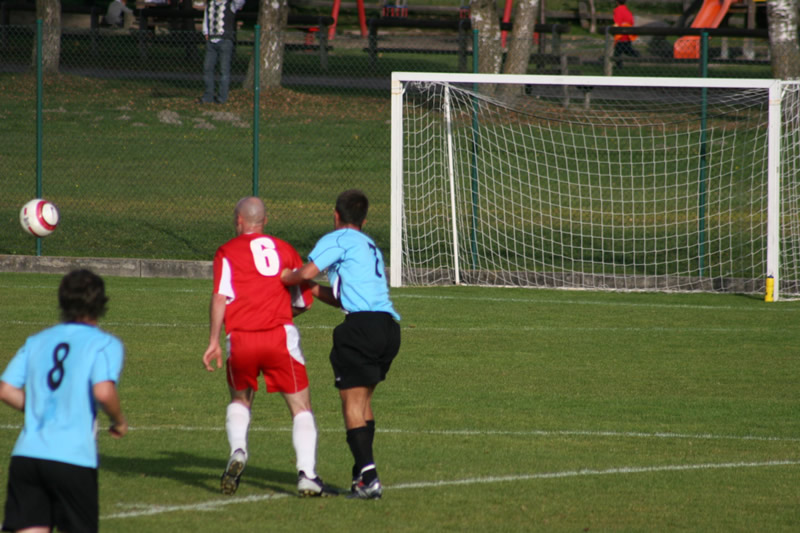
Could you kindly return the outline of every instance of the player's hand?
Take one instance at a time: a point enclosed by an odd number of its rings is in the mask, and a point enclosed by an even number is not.
[[[222,357],[221,348],[218,343],[211,343],[208,347],[203,356],[203,363],[207,371],[212,372],[216,369],[211,365],[212,360],[216,360],[216,368],[218,369],[222,367]]]
[[[293,270],[288,268],[284,268],[281,273],[280,278],[283,283],[286,284],[286,281],[293,271]]]
[[[110,435],[114,438],[119,439],[126,435],[128,431],[128,422],[124,419],[119,423],[114,423],[110,426],[109,431]]]

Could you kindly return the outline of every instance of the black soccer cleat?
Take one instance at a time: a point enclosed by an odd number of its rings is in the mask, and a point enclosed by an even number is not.
[[[382,486],[378,478],[375,478],[371,483],[365,484],[361,479],[356,483],[353,484],[351,491],[347,496],[348,499],[380,499],[382,496]]]

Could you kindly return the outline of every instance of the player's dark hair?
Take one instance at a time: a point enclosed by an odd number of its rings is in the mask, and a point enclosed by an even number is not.
[[[355,189],[351,189],[341,193],[337,199],[335,209],[339,216],[341,222],[358,226],[360,228],[363,224],[367,215],[369,205],[367,197],[361,190]]]
[[[621,5],[625,5],[626,4],[626,0],[617,0],[617,4]]]
[[[86,269],[79,269],[69,273],[62,278],[58,293],[59,304],[61,311],[62,320],[66,322],[74,322],[88,319],[96,320],[105,314],[108,300],[105,294],[104,283],[101,277]]]

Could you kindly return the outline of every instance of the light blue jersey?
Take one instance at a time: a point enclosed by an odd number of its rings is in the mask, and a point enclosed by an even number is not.
[[[11,455],[58,461],[84,467],[98,468],[98,457],[96,435],[96,417],[97,409],[92,389],[95,384],[105,381],[118,381],[123,366],[124,350],[122,343],[115,337],[96,327],[78,323],[63,323],[42,331],[30,337],[10,362],[0,380],[25,391],[24,426]]]
[[[396,320],[400,319],[391,302],[385,275],[384,259],[381,252],[369,236],[355,229],[346,228],[334,231],[322,237],[309,255],[309,259],[322,271],[326,269],[335,297],[341,301],[342,307],[346,312],[356,312],[369,311],[390,313]]]

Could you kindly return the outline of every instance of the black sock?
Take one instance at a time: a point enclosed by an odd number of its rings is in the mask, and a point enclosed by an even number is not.
[[[351,450],[355,463],[353,471],[355,477],[361,476],[363,481],[367,483],[371,482],[377,475],[374,465],[372,449],[372,437],[374,434],[374,427],[372,430],[367,426],[354,428],[347,431],[347,442]],[[361,472],[367,466],[373,466],[365,472]]]
[[[373,446],[375,430],[375,420],[366,420],[366,429],[368,433],[369,437],[369,449],[372,450]],[[361,473],[361,469],[364,465],[360,466],[355,462],[352,468],[352,477],[354,480],[360,477]],[[350,441],[348,436],[348,438],[348,444]],[[352,445],[351,450],[352,452]],[[355,458],[355,452],[354,455]]]
[[[374,441],[375,429],[375,421],[373,420],[367,420],[366,422],[366,426],[369,432],[370,442],[369,440],[370,448],[371,449],[372,449]]]

